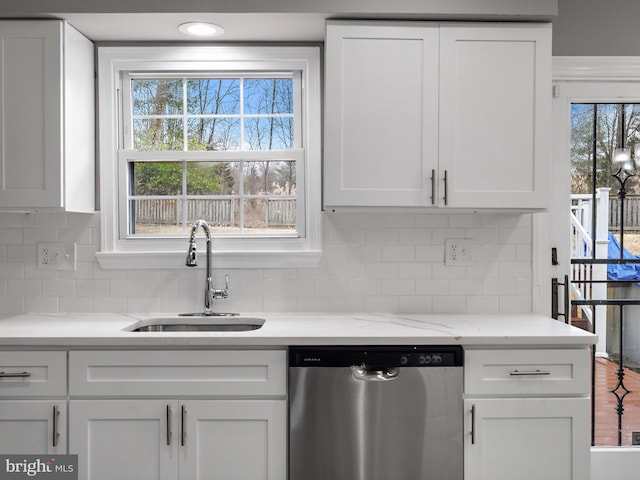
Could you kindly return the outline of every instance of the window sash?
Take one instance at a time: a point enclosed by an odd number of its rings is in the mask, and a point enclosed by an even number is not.
[[[224,152],[213,151],[201,152],[174,152],[140,152],[132,150],[122,150],[118,152],[118,238],[122,240],[139,238],[156,239],[178,237],[183,237],[188,234],[156,235],[152,236],[129,233],[129,226],[131,219],[129,208],[129,201],[133,198],[129,191],[130,180],[129,175],[129,164],[133,162],[157,161],[185,162],[206,161],[214,162],[271,161],[290,161],[296,163],[296,178],[300,179],[296,183],[296,234],[290,234],[225,234],[224,237],[234,237],[241,241],[245,238],[267,238],[271,237],[292,238],[306,238],[306,199],[305,182],[300,180],[305,179],[305,152],[302,148],[283,151],[266,151]],[[191,198],[218,198],[218,196],[187,195],[183,188],[182,195],[163,196],[163,198],[177,198],[185,200]],[[252,195],[238,194],[244,198],[267,198],[269,195]]]
[[[134,119],[181,119],[183,123],[184,147],[182,151],[186,151],[188,124],[188,119],[227,118],[237,118],[241,121],[240,130],[241,140],[239,145],[244,145],[244,122],[246,118],[292,118],[294,127],[292,148],[303,148],[302,121],[302,72],[298,70],[289,72],[262,70],[258,72],[228,72],[216,70],[195,73],[187,72],[161,72],[156,74],[147,72],[124,72],[122,78],[122,130],[120,148],[128,150],[134,150],[134,132],[133,123]],[[181,115],[133,115],[132,94],[131,86],[132,80],[155,79],[179,79],[183,80],[196,79],[293,79],[293,112],[286,114],[251,114],[245,113],[242,104],[244,100],[242,91],[240,95],[241,108],[239,114],[199,115],[189,114],[185,108]],[[186,91],[183,97],[183,102],[186,102]],[[264,150],[242,150],[246,151],[266,151]]]

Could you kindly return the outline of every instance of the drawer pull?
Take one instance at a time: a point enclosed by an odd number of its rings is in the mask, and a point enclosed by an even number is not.
[[[6,372],[2,371],[1,373],[0,371],[0,378],[19,378],[30,377],[31,373],[26,371],[22,372]]]
[[[436,192],[436,173],[435,169],[432,169],[431,176],[431,204],[435,206],[436,200],[436,196],[435,198]]]
[[[181,408],[181,446],[185,446],[186,442],[186,436],[187,432],[186,431],[187,411],[184,405]]]
[[[171,405],[168,404],[166,407],[166,441],[168,446],[172,445],[171,444],[172,434],[172,412]]]
[[[546,376],[551,374],[551,372],[547,370],[543,370],[538,369],[534,370],[526,370],[522,371],[516,370],[511,371],[510,374],[512,376]]]
[[[53,422],[52,431],[53,429],[52,436],[52,446],[57,448],[60,435],[60,434],[58,430],[58,418],[60,414],[59,408],[55,405],[53,407]]]
[[[471,444],[474,445],[476,444],[476,406],[474,403],[471,408]]]

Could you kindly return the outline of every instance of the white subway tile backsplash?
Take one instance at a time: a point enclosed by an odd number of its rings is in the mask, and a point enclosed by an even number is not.
[[[378,296],[382,296],[382,282],[380,279],[361,278],[357,279],[349,279],[347,283],[347,296],[370,296],[374,295]]]
[[[395,245],[391,246],[383,246],[381,251],[382,261],[385,262],[403,262],[414,261],[416,257],[415,249],[415,245]]]
[[[462,313],[530,312],[532,299],[532,215],[509,214],[375,213],[327,212],[323,218],[323,257],[318,267],[293,269],[214,269],[216,287],[224,286],[224,274],[230,274],[230,299],[216,301],[216,310],[241,312],[280,311],[317,312]],[[203,309],[204,268],[173,270],[102,270],[94,257],[99,247],[100,214],[0,214],[0,313],[49,312],[197,312]],[[37,270],[37,242],[59,242],[77,243],[77,269],[73,271]],[[472,238],[475,258],[470,266],[445,267],[445,239]]]
[[[93,307],[95,313],[123,313],[127,312],[127,297],[100,297],[94,296],[93,301],[94,306]]]
[[[449,218],[449,228],[480,228],[482,225],[482,215],[476,214],[469,215],[465,214],[459,214],[455,215],[451,215]]]
[[[37,249],[35,245],[7,245],[6,248],[7,261],[11,262],[22,263],[26,263],[35,264],[37,257]]]
[[[59,301],[58,297],[39,297],[36,296],[32,297],[25,297],[24,302],[25,306],[24,313],[51,313],[49,312],[57,313],[59,310]]]
[[[405,262],[397,264],[398,268],[398,278],[406,278],[415,279],[432,278],[432,264],[428,262],[422,261],[417,261],[415,262]]]
[[[25,312],[24,307],[25,300],[24,297],[11,297],[5,296],[0,299],[0,314],[21,314]],[[56,310],[52,311],[56,313]]]
[[[24,231],[24,245],[36,244],[40,242],[58,242],[58,230],[55,228],[25,228]]]
[[[69,216],[63,213],[49,213],[45,215],[33,215],[33,225],[36,227],[41,227],[57,229],[65,229],[68,225],[68,220]]]
[[[365,229],[365,244],[372,245],[394,245],[398,244],[398,233],[397,229],[379,227],[381,228],[371,228]]]
[[[384,263],[365,263],[365,276],[368,278],[393,279],[398,278],[398,263]]]
[[[407,228],[398,230],[398,243],[402,245],[430,245],[432,241],[431,230],[424,228]]]
[[[64,297],[75,296],[76,292],[76,281],[69,279],[49,279],[45,280],[42,280],[42,296],[51,296]]]
[[[397,312],[399,303],[397,296],[373,296],[365,297],[365,306],[364,310],[370,312]]]
[[[413,296],[398,296],[398,313],[404,314],[419,313],[432,313],[432,297],[427,295],[417,295]]]
[[[416,287],[415,280],[411,279],[383,279],[382,282],[382,292],[383,296],[403,295],[404,296],[415,295]]]
[[[93,312],[93,297],[80,297],[74,296],[72,297],[59,297],[59,312],[80,313]]]
[[[78,296],[85,296],[100,297],[109,296],[110,292],[111,282],[108,280],[97,280],[87,279],[77,283],[77,292],[76,292]]]
[[[433,296],[433,311],[441,313],[464,313],[467,311],[466,300],[465,296],[450,295],[452,296]]]
[[[21,279],[25,278],[25,265],[21,263],[13,263],[9,262],[7,263],[3,263],[0,267],[0,279]]]
[[[142,297],[129,296],[127,299],[127,305],[126,312],[160,312],[162,309],[162,301],[161,297],[154,297],[148,296]]]
[[[415,218],[415,227],[422,228],[427,228],[431,229],[436,228],[447,228],[449,225],[449,216],[445,215],[433,214],[418,214]]]
[[[415,279],[416,287],[416,295],[423,296],[430,296],[447,295],[449,292],[449,283],[447,280],[439,279]]]
[[[24,242],[24,229],[16,228],[0,228],[0,244],[5,245],[22,245]]]
[[[500,313],[526,313],[531,312],[532,306],[532,299],[531,295],[521,295],[517,296],[500,296]]]
[[[110,285],[106,293],[114,297],[139,297],[143,296],[144,292],[143,282],[140,280],[110,280]],[[93,280],[96,282],[102,282],[102,280]]]

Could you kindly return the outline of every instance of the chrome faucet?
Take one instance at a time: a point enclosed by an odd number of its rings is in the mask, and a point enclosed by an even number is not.
[[[228,298],[229,282],[229,276],[225,275],[225,289],[213,289],[211,252],[212,248],[211,232],[209,226],[206,221],[200,219],[193,223],[191,229],[187,255],[185,264],[189,267],[195,267],[197,263],[196,233],[201,226],[206,236],[206,273],[204,297],[204,312],[195,314],[181,314],[189,316],[193,315],[216,316],[233,316],[238,314],[230,313],[215,313],[213,310],[213,299]]]

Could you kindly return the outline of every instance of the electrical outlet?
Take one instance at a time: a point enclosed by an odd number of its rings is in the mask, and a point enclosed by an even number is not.
[[[76,243],[38,243],[38,249],[37,268],[40,270],[76,270]]]
[[[632,445],[640,445],[640,432],[632,432]]]
[[[467,266],[472,264],[473,260],[473,247],[471,239],[447,239],[445,242],[445,265],[450,266]]]

